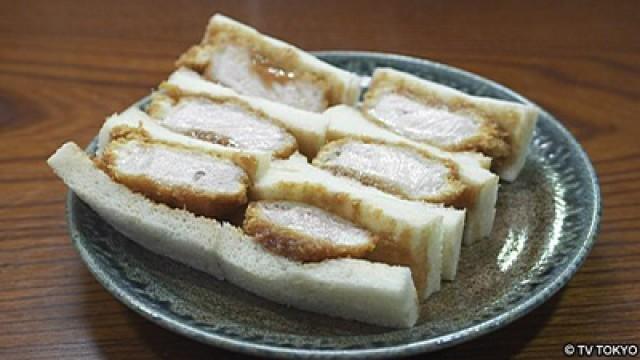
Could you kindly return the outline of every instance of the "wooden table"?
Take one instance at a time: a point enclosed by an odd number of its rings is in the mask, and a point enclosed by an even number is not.
[[[398,2],[376,1],[268,2],[76,1],[20,1],[3,1],[0,5],[0,358],[166,358],[170,359],[232,357],[240,356],[196,343],[155,326],[121,305],[92,278],[71,245],[64,219],[65,188],[46,166],[44,160],[67,139],[86,145],[97,131],[106,115],[119,111],[146,94],[170,73],[176,56],[200,38],[209,15],[219,11],[310,50],[353,49],[405,54],[447,63],[489,77],[520,92],[560,118],[584,146],[598,169],[604,200],[604,216],[598,242],[581,270],[563,291],[529,315],[502,330],[466,344],[434,354],[434,358],[559,358],[564,343],[640,342],[640,1],[616,2],[557,1],[524,3],[500,2]]]

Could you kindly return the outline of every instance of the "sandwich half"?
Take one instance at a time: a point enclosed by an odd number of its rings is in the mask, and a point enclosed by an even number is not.
[[[368,118],[398,134],[418,142],[423,142],[450,151],[473,151],[480,152],[492,158],[493,167],[502,178],[508,181],[514,181],[523,166],[539,112],[533,106],[484,97],[472,96],[452,88],[422,79],[410,74],[387,68],[375,70],[362,107],[362,112]]]
[[[480,154],[463,152],[459,153],[445,151],[430,145],[414,141],[398,135],[383,127],[371,121],[367,120],[361,112],[351,107],[342,105],[331,108],[324,113],[329,122],[327,133],[328,142],[340,139],[356,139],[360,141],[403,146],[414,149],[419,153],[434,160],[442,161],[455,170],[456,176],[465,188],[463,196],[450,199],[443,198],[441,193],[441,199],[432,198],[438,202],[459,206],[467,209],[467,217],[464,232],[464,243],[470,243],[488,236],[491,232],[494,220],[499,178],[494,174],[485,168],[488,164],[486,156]],[[456,200],[450,203],[446,200]]]
[[[464,211],[449,209],[435,209],[424,203],[404,200],[347,178],[334,175],[327,171],[308,164],[304,158],[295,156],[287,160],[277,160],[272,163],[269,169],[258,178],[251,190],[251,197],[261,200],[284,200],[301,202],[318,207],[335,214],[380,237],[374,250],[367,255],[367,259],[410,267],[419,296],[425,298],[440,289],[443,237],[462,237],[462,229],[464,225]],[[444,211],[450,212],[452,221],[443,226]]]
[[[471,207],[474,199],[464,183],[460,180],[456,164],[449,160],[435,158],[424,152],[403,144],[387,144],[379,142],[370,142],[349,138],[328,143],[313,161],[314,165],[329,171],[336,175],[352,178],[366,185],[375,187],[381,190],[405,199],[437,203],[464,208]],[[450,209],[434,206],[432,211],[441,211],[444,217],[443,227],[457,232],[455,236],[444,236],[443,243],[442,278],[446,280],[454,280],[457,268],[463,231],[464,213]],[[446,224],[449,219],[454,219],[452,224]]]
[[[320,112],[333,105],[340,104],[354,104],[358,99],[360,91],[360,78],[356,75],[330,65],[291,45],[260,33],[254,29],[222,15],[218,14],[211,18],[201,44],[193,47],[180,57],[175,65],[191,68],[209,79],[232,89],[241,94],[260,97],[289,105],[307,111]]]
[[[309,311],[383,326],[403,328],[414,326],[418,317],[417,298],[409,268],[376,263],[365,260],[342,258],[313,263],[302,263],[272,253],[234,226],[208,218],[197,216],[183,209],[174,209],[155,202],[121,184],[115,182],[104,172],[74,143],[66,143],[48,159],[48,164],[73,192],[116,229],[145,248],[227,281],[272,301]]]
[[[242,149],[226,146],[175,132],[161,125],[144,112],[136,108],[132,107],[121,113],[113,115],[106,120],[99,133],[96,155],[100,157],[111,140],[124,134],[135,132],[154,142],[175,145],[207,153],[219,157],[231,160],[245,171],[252,180],[257,174],[265,170],[269,166],[272,154],[268,152],[249,149]]]
[[[154,93],[147,112],[163,126],[177,133],[192,137],[200,140],[236,149],[267,152],[278,158],[286,158],[297,150],[297,143],[295,138],[266,114],[251,107],[245,102],[239,99],[231,97],[216,97],[197,94],[183,96],[174,98],[161,93]]]
[[[161,91],[155,93],[147,110],[151,116],[159,119],[163,123],[180,131],[206,130],[231,131],[235,129],[236,136],[254,138],[269,135],[267,130],[262,136],[258,129],[268,127],[273,136],[264,139],[270,141],[275,149],[283,149],[275,154],[279,157],[287,157],[293,148],[288,141],[276,142],[279,137],[284,138],[285,131],[294,136],[299,150],[307,156],[313,157],[324,143],[327,125],[326,118],[319,114],[298,109],[282,104],[256,97],[239,95],[234,91],[204,79],[197,73],[188,69],[182,68],[176,71],[160,86]],[[209,115],[205,112],[195,113],[191,110],[191,119],[183,119],[177,124],[171,119],[178,107],[196,99],[217,103],[216,109],[209,105]],[[273,125],[285,130],[273,129]]]
[[[153,200],[177,208],[184,208],[198,215],[213,217],[230,215],[247,203],[247,191],[249,179],[245,171],[230,160],[192,149],[146,140],[138,131],[134,130],[128,133],[122,133],[107,145],[100,158],[96,159],[98,165],[116,181],[135,191],[143,194]]]

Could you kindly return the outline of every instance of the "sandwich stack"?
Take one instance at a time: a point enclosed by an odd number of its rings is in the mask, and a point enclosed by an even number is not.
[[[47,161],[56,174],[84,201],[116,229],[144,247],[278,303],[313,312],[390,327],[412,327],[418,320],[419,305],[440,289],[441,281],[454,281],[463,245],[488,238],[493,225],[499,180],[514,181],[522,168],[538,115],[532,106],[473,96],[391,69],[377,69],[361,103],[360,76],[334,67],[293,46],[221,15],[214,15],[209,22],[202,41],[179,56],[175,71],[152,93],[150,102],[142,108],[131,108],[107,118],[99,134],[96,154],[87,154],[73,143],[66,143]]]

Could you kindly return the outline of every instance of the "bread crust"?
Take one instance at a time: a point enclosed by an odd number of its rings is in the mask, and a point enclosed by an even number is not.
[[[451,205],[462,208],[472,205],[473,198],[466,196],[468,190],[466,185],[460,181],[458,166],[453,161],[446,159],[440,159],[432,156],[426,152],[404,144],[391,144],[375,140],[365,140],[349,138],[342,139],[333,141],[324,146],[313,161],[313,165],[317,166],[338,175],[349,177],[357,180],[366,185],[372,186],[386,192],[408,200],[420,200],[428,202],[442,203],[447,205]],[[450,172],[446,179],[446,189],[438,194],[418,197],[412,196],[401,188],[372,176],[338,166],[333,166],[326,163],[329,157],[344,145],[352,142],[357,142],[367,144],[376,144],[405,149],[418,154],[426,159],[436,161],[448,168]]]
[[[243,228],[246,233],[252,236],[266,248],[275,253],[296,260],[306,262],[315,262],[333,258],[341,258],[345,257],[358,258],[364,257],[375,248],[375,244],[379,241],[380,237],[369,232],[369,242],[365,244],[351,245],[337,244],[313,237],[307,234],[284,227],[269,221],[262,212],[260,205],[266,203],[277,203],[277,201],[260,201],[250,203],[246,210]]]
[[[175,106],[182,100],[187,100],[202,99],[213,103],[220,104],[230,103],[237,106],[260,119],[280,128],[286,135],[286,142],[279,148],[272,153],[275,158],[287,158],[292,154],[298,150],[297,140],[286,128],[279,120],[252,106],[243,100],[236,97],[228,96],[216,96],[202,92],[194,93],[185,91],[175,86],[165,82],[160,87],[163,91],[154,93],[147,109],[148,114],[154,118],[162,119],[166,114],[167,107],[171,107]],[[224,146],[228,145],[223,141],[211,141],[197,137],[195,137],[201,140],[216,143]],[[189,134],[182,135],[193,137]]]
[[[247,192],[250,180],[245,173],[240,180],[240,187],[237,191],[229,193],[208,192],[196,191],[188,186],[163,184],[143,175],[130,175],[120,172],[116,165],[116,147],[130,141],[136,141],[145,146],[160,146],[185,151],[195,152],[180,146],[170,145],[154,142],[134,130],[119,128],[111,143],[107,145],[101,157],[94,159],[96,166],[106,172],[113,180],[126,186],[133,191],[138,192],[157,202],[162,203],[174,208],[181,208],[206,217],[218,217],[231,215],[248,201]],[[222,159],[218,159],[222,161],[230,161]]]

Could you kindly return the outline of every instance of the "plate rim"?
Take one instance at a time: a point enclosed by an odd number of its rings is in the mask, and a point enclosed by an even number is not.
[[[251,355],[291,358],[303,357],[308,358],[379,358],[395,356],[407,356],[447,348],[474,339],[510,324],[526,315],[544,303],[565,286],[583,264],[594,245],[600,228],[602,209],[602,203],[598,176],[590,159],[583,148],[567,128],[551,114],[530,100],[505,86],[477,74],[456,67],[433,61],[404,55],[379,52],[342,50],[312,51],[315,56],[335,56],[380,58],[391,59],[439,68],[448,72],[486,83],[508,94],[522,103],[531,104],[548,117],[550,124],[558,130],[567,141],[569,147],[575,149],[579,158],[585,166],[590,180],[593,207],[587,233],[581,247],[565,266],[561,273],[530,297],[513,308],[498,315],[467,327],[459,329],[452,333],[406,343],[376,348],[352,349],[303,349],[257,343],[233,338],[225,335],[201,330],[167,316],[155,313],[149,306],[134,296],[130,296],[109,277],[98,270],[98,266],[89,252],[81,243],[81,239],[72,210],[75,197],[72,191],[68,191],[65,210],[68,230],[74,245],[90,272],[103,287],[122,303],[141,316],[164,328],[205,344]],[[140,104],[147,100],[148,96],[135,103]]]

